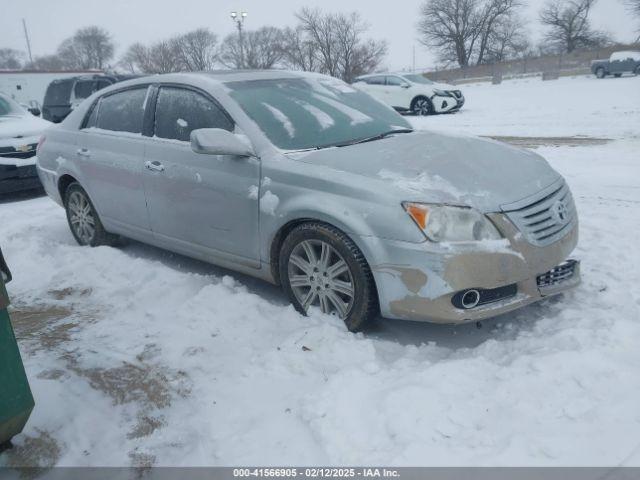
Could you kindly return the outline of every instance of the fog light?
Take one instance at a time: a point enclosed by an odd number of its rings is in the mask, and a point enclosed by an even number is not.
[[[461,304],[465,309],[469,309],[473,308],[477,306],[480,300],[480,294],[477,290],[474,289],[465,291],[461,298]]]

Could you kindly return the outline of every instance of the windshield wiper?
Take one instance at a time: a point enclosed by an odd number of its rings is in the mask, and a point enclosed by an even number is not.
[[[404,128],[400,129],[395,129],[362,139],[349,141],[342,143],[336,145],[336,147],[342,147],[364,143],[379,140],[391,135],[396,134],[407,133],[411,133],[415,130],[411,129]]]
[[[298,153],[319,150],[338,147],[343,147],[363,143],[382,139],[388,136],[395,134],[406,133],[411,133],[415,131],[412,129],[402,128],[387,131],[377,135],[360,139],[352,140],[344,142],[327,144],[296,150],[289,151],[286,153]]]

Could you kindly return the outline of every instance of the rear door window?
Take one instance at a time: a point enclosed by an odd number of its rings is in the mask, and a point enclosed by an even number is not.
[[[45,105],[57,106],[58,105],[70,105],[70,98],[73,85],[73,81],[69,80],[64,80],[62,81],[54,81],[50,83],[47,89],[44,101]]]
[[[387,76],[386,79],[386,84],[389,86],[401,86],[405,84],[407,82],[405,82],[401,79],[399,77],[393,76]]]
[[[385,85],[385,77],[383,76],[374,76],[376,77],[371,77],[365,78],[365,82],[370,85]]]
[[[160,138],[189,141],[191,132],[196,129],[207,128],[218,128],[230,131],[234,130],[234,124],[220,107],[208,98],[197,92],[187,89],[176,87],[162,87],[159,92],[156,106],[154,135]]]
[[[140,88],[131,89],[119,92],[103,97],[98,104],[97,123],[98,128],[106,130],[136,133],[141,133],[143,128],[144,110],[145,99],[147,94],[147,86]]]

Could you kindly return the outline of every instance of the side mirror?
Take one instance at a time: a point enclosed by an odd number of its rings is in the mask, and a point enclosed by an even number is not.
[[[405,89],[406,89],[410,88],[410,85],[406,83],[405,83],[400,86]]]
[[[255,157],[256,155],[251,146],[236,135],[226,130],[214,128],[206,128],[204,129],[197,129],[192,131],[190,136],[191,148],[196,153],[214,155],[230,155],[246,157]]]
[[[37,107],[32,107],[27,110],[33,115],[39,117],[41,114],[41,110]]]

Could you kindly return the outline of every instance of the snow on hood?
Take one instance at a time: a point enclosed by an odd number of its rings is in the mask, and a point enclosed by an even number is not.
[[[501,211],[501,206],[531,196],[558,180],[560,176],[542,157],[534,153],[499,142],[475,137],[421,131],[408,134],[400,134],[380,140],[345,147],[320,150],[292,157],[307,163],[326,166],[336,170],[380,180],[393,187],[406,200],[472,206],[483,212]]]
[[[52,123],[29,114],[22,116],[14,116],[10,115],[6,116],[0,116],[0,139],[23,137],[38,136],[47,128],[52,125]]]

